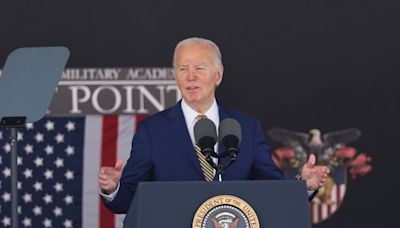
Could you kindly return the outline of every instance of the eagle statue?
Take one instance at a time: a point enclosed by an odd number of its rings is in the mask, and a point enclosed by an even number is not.
[[[322,135],[319,129],[312,129],[307,133],[288,130],[280,128],[273,128],[268,132],[268,136],[273,140],[281,143],[286,147],[288,147],[295,151],[294,156],[291,162],[293,167],[300,167],[306,162],[310,154],[314,154],[316,156],[318,165],[325,165],[331,168],[339,164],[337,164],[336,154],[347,144],[358,139],[361,135],[361,131],[357,128],[349,128],[337,131],[329,132]]]

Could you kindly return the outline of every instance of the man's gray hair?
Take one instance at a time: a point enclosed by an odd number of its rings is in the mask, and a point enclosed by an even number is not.
[[[181,41],[177,44],[174,51],[173,60],[173,66],[175,69],[176,63],[176,57],[177,51],[181,46],[195,44],[207,44],[211,45],[215,55],[215,65],[216,69],[219,65],[222,65],[222,56],[218,46],[212,41],[204,38],[194,37],[190,38],[188,38]]]

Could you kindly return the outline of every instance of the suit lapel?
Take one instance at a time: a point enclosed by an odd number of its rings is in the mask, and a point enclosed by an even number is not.
[[[189,157],[193,164],[201,175],[203,175],[203,173],[201,169],[199,161],[196,154],[188,131],[183,113],[181,107],[181,101],[180,101],[170,110],[169,117],[171,120],[169,124],[169,126],[173,133],[175,138],[180,145]]]

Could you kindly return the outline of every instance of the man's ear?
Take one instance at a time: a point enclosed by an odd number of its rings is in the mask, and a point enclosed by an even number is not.
[[[216,79],[216,86],[219,86],[221,84],[223,76],[223,66],[222,64],[220,65],[219,66],[216,73],[217,78]]]

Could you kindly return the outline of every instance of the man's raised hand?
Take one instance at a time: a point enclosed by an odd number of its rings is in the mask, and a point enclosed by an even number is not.
[[[117,188],[119,181],[121,177],[123,165],[123,160],[118,160],[115,165],[114,167],[109,167],[105,166],[101,167],[98,175],[99,185],[100,188],[102,192],[106,194],[110,194],[114,192]]]
[[[324,186],[327,177],[329,173],[329,168],[325,166],[317,166],[316,163],[316,158],[314,154],[311,154],[306,164],[304,164],[301,174],[302,179],[306,181],[308,190],[315,190],[320,188]]]

